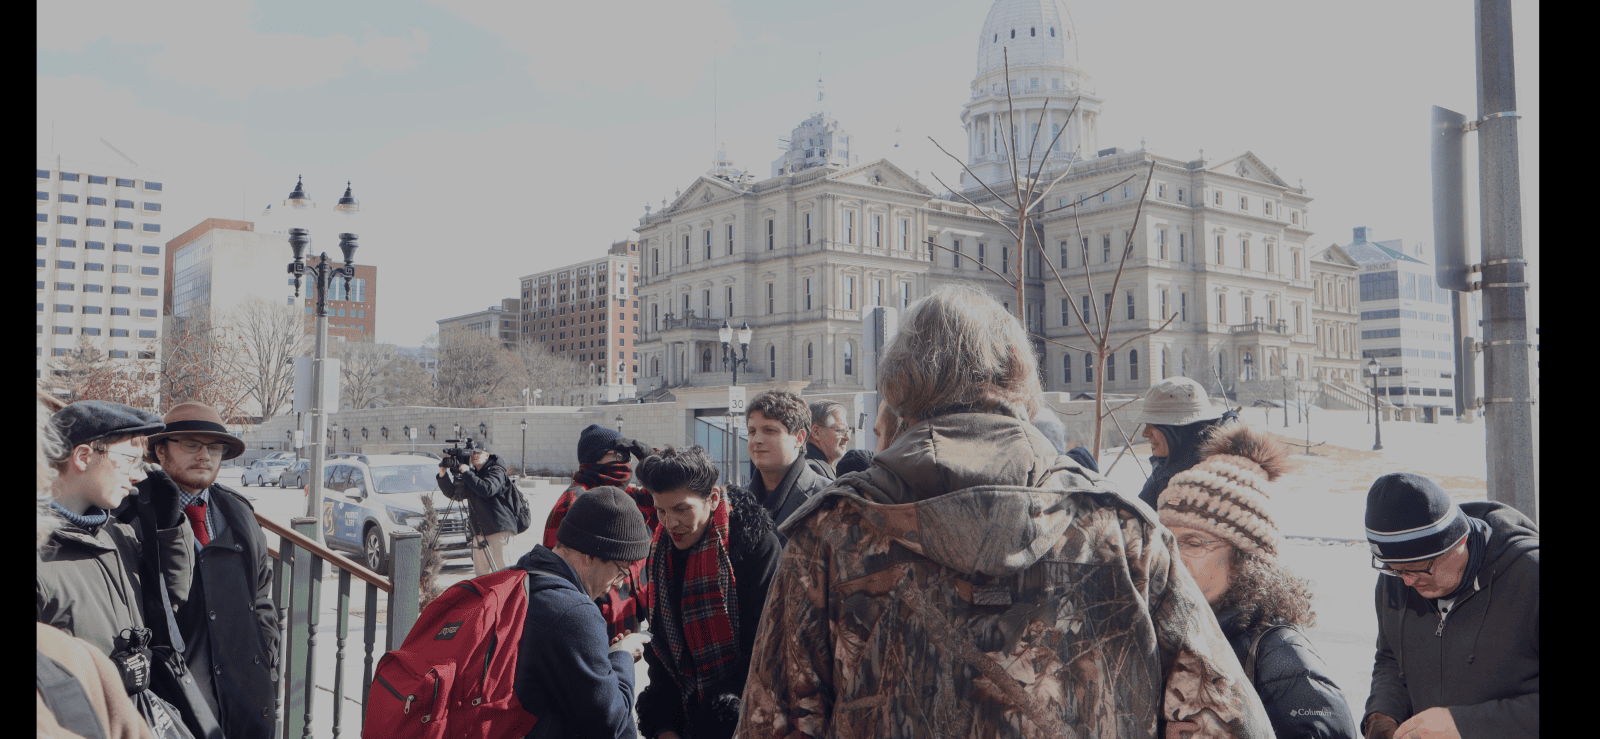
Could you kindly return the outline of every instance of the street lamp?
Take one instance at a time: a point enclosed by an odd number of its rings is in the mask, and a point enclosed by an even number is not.
[[[320,518],[325,456],[320,448],[324,437],[323,428],[327,421],[323,408],[323,391],[328,339],[328,317],[327,296],[335,280],[342,278],[347,295],[355,274],[353,258],[357,248],[358,235],[350,232],[338,233],[339,245],[344,257],[344,266],[334,267],[325,251],[309,270],[305,262],[307,249],[311,243],[309,231],[304,228],[290,228],[289,241],[294,257],[286,269],[293,277],[296,299],[300,296],[302,276],[307,278],[316,294],[315,315],[315,342],[310,409],[311,416],[313,447],[309,452],[311,484],[307,498],[306,516]],[[303,178],[297,177],[297,184],[285,202],[300,218],[309,215],[306,211],[316,206],[303,190]],[[332,210],[340,217],[354,216],[360,209],[359,201],[352,196],[350,185],[347,181],[347,190]]]
[[[1381,367],[1375,356],[1365,365],[1367,372],[1372,378],[1372,393],[1373,401],[1372,408],[1375,426],[1375,442],[1372,450],[1379,450],[1383,448],[1381,442],[1381,417],[1378,406],[1378,378]]]
[[[519,477],[527,477],[526,462],[526,436],[528,424],[525,418],[520,423],[522,435],[522,443],[521,462],[519,468]]]
[[[1287,389],[1289,382],[1289,378],[1293,376],[1287,368],[1280,370],[1280,383],[1282,392],[1283,402],[1284,428],[1289,427],[1287,411],[1288,409],[1287,396]]]
[[[737,338],[739,346],[738,352],[733,351],[732,343],[735,332],[725,320],[723,324],[719,329],[718,334],[722,349],[722,361],[725,368],[731,366],[733,374],[733,384],[738,385],[737,377],[740,366],[747,366],[748,362],[747,351],[752,332],[747,323],[743,323],[737,331]]]
[[[336,423],[329,426],[327,430],[328,435],[332,442],[330,454],[337,453],[337,436],[340,426]],[[317,457],[313,455],[313,466],[316,467],[315,461]],[[312,478],[316,480],[321,478]]]
[[[614,420],[617,425],[617,431],[619,435],[622,435],[623,429],[623,425],[625,420],[619,413]]]

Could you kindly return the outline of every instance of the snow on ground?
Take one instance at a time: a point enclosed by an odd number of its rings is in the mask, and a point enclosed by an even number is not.
[[[1377,627],[1372,594],[1376,573],[1372,571],[1362,525],[1366,492],[1374,478],[1389,472],[1410,471],[1430,477],[1461,502],[1486,499],[1485,424],[1384,422],[1382,429],[1384,450],[1372,452],[1373,426],[1362,412],[1313,409],[1309,433],[1310,453],[1297,449],[1288,471],[1274,483],[1271,493],[1280,530],[1287,536],[1280,559],[1299,576],[1313,581],[1318,622],[1307,632],[1333,678],[1348,697],[1352,713],[1359,720],[1368,693]],[[535,524],[507,547],[507,559],[513,562],[542,540],[542,522],[567,484],[532,479],[523,483]],[[253,497],[257,510],[285,524],[303,511],[304,497],[298,490],[238,486],[238,471],[224,469],[221,481]],[[1103,452],[1101,466],[1125,496],[1137,496],[1148,469],[1148,445],[1135,446],[1111,467],[1120,448]],[[1291,411],[1285,429],[1283,410],[1243,410],[1241,420],[1290,442],[1306,443],[1307,428]],[[334,577],[324,582],[322,629],[325,643],[332,643]],[[440,579],[445,586],[472,576],[469,560],[451,560]],[[360,701],[360,659],[347,657],[346,694]],[[331,656],[318,656],[319,685],[331,685]],[[642,690],[647,682],[642,660],[637,667],[636,690]],[[327,713],[319,707],[319,720]]]

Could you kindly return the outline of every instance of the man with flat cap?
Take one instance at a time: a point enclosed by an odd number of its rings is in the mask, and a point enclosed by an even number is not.
[[[1537,525],[1516,509],[1497,502],[1454,503],[1433,480],[1410,473],[1393,473],[1377,478],[1368,493],[1365,522],[1374,568],[1381,572],[1375,591],[1379,630],[1372,685],[1361,727],[1368,738],[1422,739],[1453,737],[1468,739],[1537,737],[1539,733],[1539,536]]]
[[[594,601],[622,581],[634,563],[648,557],[652,536],[635,501],[620,488],[602,485],[577,497],[561,521],[554,549],[538,544],[514,566],[528,571],[528,600],[525,627],[515,669],[514,692],[523,708],[540,719],[530,737],[612,737],[632,739],[638,736],[633,715],[635,666],[649,637],[627,631],[608,640],[606,623]]]
[[[192,535],[196,561],[191,596],[173,615],[185,644],[186,663],[228,739],[265,739],[271,735],[275,720],[273,684],[276,678],[280,652],[277,607],[271,596],[272,568],[265,537],[249,502],[239,493],[215,482],[222,462],[242,455],[246,444],[227,430],[215,408],[191,402],[174,406],[164,418],[165,430],[150,437],[148,460],[160,464],[138,487],[138,499],[117,512],[124,520],[137,520],[137,508],[146,500],[174,496],[183,504],[182,514]]]

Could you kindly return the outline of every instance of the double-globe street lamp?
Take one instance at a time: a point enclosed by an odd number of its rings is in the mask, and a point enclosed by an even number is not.
[[[737,387],[739,367],[748,365],[747,351],[752,332],[747,322],[743,322],[737,332],[725,321],[717,332],[721,343],[723,367],[733,370],[732,384]],[[734,485],[740,484],[739,455],[739,437],[734,424],[732,408],[729,408],[726,417],[726,429],[727,447],[725,455],[731,474],[727,475]],[[736,337],[738,342],[738,350],[734,351],[733,342]]]
[[[311,243],[310,232],[304,228],[290,228],[289,241],[295,258],[286,271],[294,277],[295,298],[300,296],[302,278],[306,278],[310,287],[315,291],[315,336],[310,407],[312,447],[309,451],[311,484],[308,491],[306,517],[320,518],[325,459],[322,447],[326,417],[323,410],[323,394],[328,341],[328,316],[327,297],[336,279],[344,279],[344,293],[348,295],[355,274],[354,257],[357,247],[358,234],[348,232],[339,233],[339,246],[344,256],[344,266],[334,266],[324,251],[315,265],[306,265],[306,251]],[[303,217],[315,205],[303,190],[303,178],[297,176],[297,184],[284,203]],[[354,216],[360,209],[359,201],[353,197],[348,181],[347,190],[332,210],[340,217]]]
[[[1365,365],[1367,372],[1372,377],[1372,395],[1373,399],[1372,408],[1375,426],[1375,442],[1372,450],[1382,450],[1381,437],[1381,417],[1378,404],[1378,377],[1382,368],[1376,358],[1369,358],[1369,362]]]

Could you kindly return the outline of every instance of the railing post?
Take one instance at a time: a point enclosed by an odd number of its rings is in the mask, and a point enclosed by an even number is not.
[[[397,650],[418,618],[420,608],[421,534],[411,530],[391,532],[391,549],[392,553],[391,578],[392,588],[389,594],[387,636],[387,650]]]
[[[339,567],[336,617],[337,621],[335,667],[332,735],[336,738],[341,735],[341,727],[342,707],[344,699],[344,688],[345,646],[349,630],[351,572]]]
[[[311,594],[316,586],[311,580],[310,553],[289,544],[285,549],[292,553],[289,587],[288,625],[283,644],[285,658],[281,677],[285,687],[283,706],[283,739],[296,739],[304,734],[307,729],[306,714],[309,709],[307,688],[312,679],[307,673],[306,638],[309,634]],[[317,518],[293,518],[290,526],[299,534],[317,525]]]
[[[364,663],[362,697],[363,710],[365,708],[373,679],[373,671],[374,663],[373,652],[376,641],[376,632],[378,620],[378,596],[379,588],[368,582],[366,586],[363,638],[365,659]]]
[[[273,683],[274,706],[276,719],[273,736],[283,737],[283,689],[285,682],[283,678],[287,666],[285,646],[287,643],[288,611],[285,599],[287,592],[284,587],[285,573],[294,561],[292,545],[287,537],[279,536],[278,558],[274,565],[272,579],[272,598],[277,610],[279,647],[279,660]]]
[[[316,632],[320,618],[320,592],[323,559],[308,550],[304,556],[307,571],[304,609],[299,609],[303,615],[305,647],[304,651],[303,720],[301,736],[306,739],[311,738],[315,690],[315,658]],[[292,529],[314,541],[317,534],[318,520],[313,518],[296,518],[291,521]],[[296,574],[301,570],[297,564]]]

